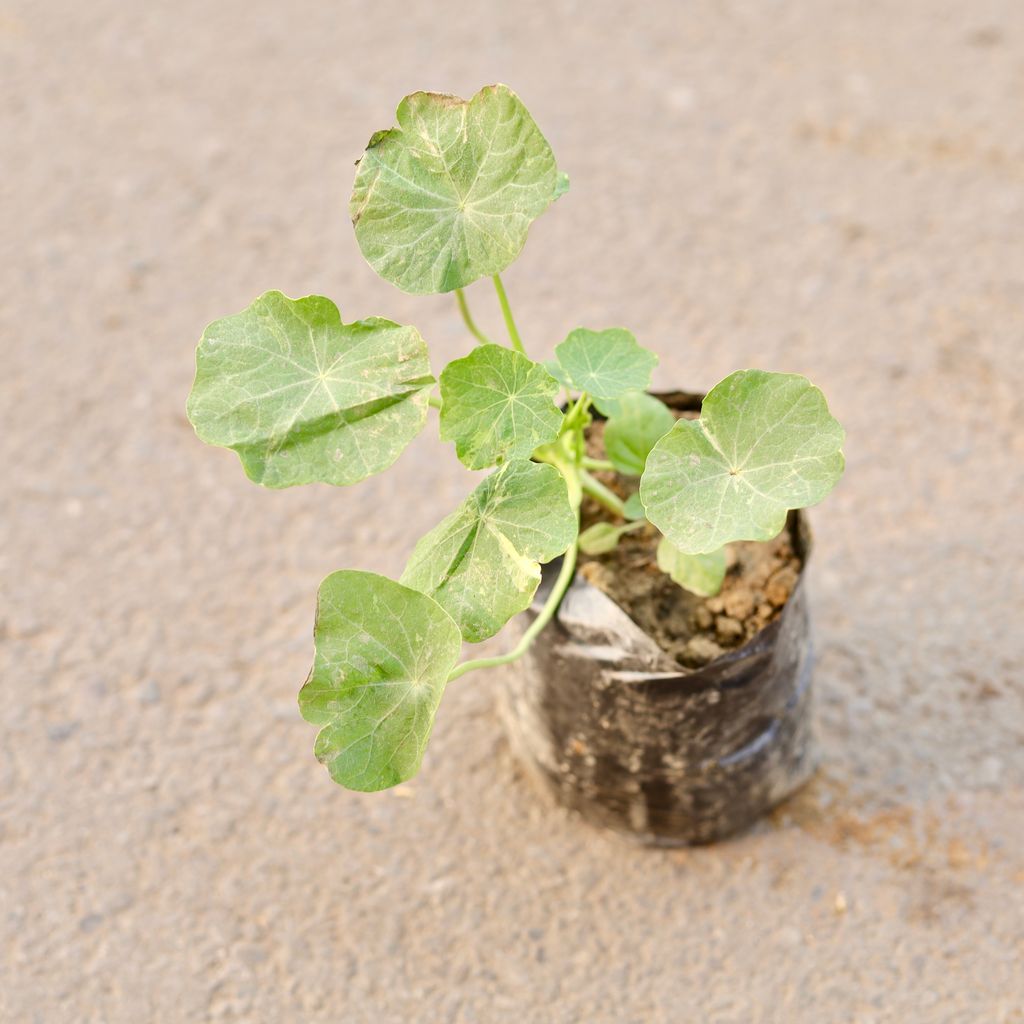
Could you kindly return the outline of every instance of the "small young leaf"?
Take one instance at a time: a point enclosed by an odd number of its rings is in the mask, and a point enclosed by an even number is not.
[[[628,523],[624,525],[616,526],[607,522],[597,522],[581,533],[578,540],[579,548],[584,554],[597,555],[609,553],[616,548],[623,534],[637,528],[637,523]]]
[[[250,479],[272,489],[312,482],[348,485],[389,467],[423,426],[426,417],[431,378],[425,345],[417,330],[378,317],[344,325],[334,303],[317,295],[294,300],[271,290],[241,313],[211,323],[198,345],[196,378],[186,407],[188,416],[202,441],[236,450]]]
[[[706,554],[687,554],[680,551],[668,539],[663,537],[657,549],[657,563],[659,568],[685,589],[699,596],[710,597],[716,595],[721,588],[726,569],[725,552],[724,547]]]
[[[630,391],[644,391],[649,385],[653,368],[658,364],[658,358],[654,353],[639,346],[631,332],[621,328],[611,328],[599,332],[577,327],[554,350],[566,377],[576,390],[587,393],[594,399],[615,399]]]
[[[516,259],[525,242],[530,224],[567,188],[567,178],[559,175],[551,149],[518,96],[502,84],[483,88],[470,100],[422,91],[406,97],[397,108],[397,127],[374,134],[359,164],[349,208],[361,252],[376,272],[408,293],[420,294],[451,291],[484,276],[499,273]]]
[[[681,551],[692,554],[711,552],[734,540],[769,540],[782,530],[788,510],[810,506],[824,499],[843,473],[843,429],[829,413],[821,391],[800,375],[748,370],[735,372],[714,387],[704,400],[699,421],[679,420],[649,454],[639,489],[648,519]]]
[[[540,580],[540,564],[561,555],[576,538],[577,519],[570,505],[565,480],[553,466],[525,461],[510,462],[487,477],[459,507],[418,542],[400,581],[432,597],[453,617],[467,641],[478,642],[496,633],[512,616],[528,607]]]
[[[315,742],[314,753],[327,768],[333,780],[350,789],[367,792],[389,788],[414,776],[418,771],[448,675],[462,650],[459,630],[448,614],[427,596],[373,573],[346,570],[332,573],[320,585],[314,634],[315,656],[313,668],[299,695],[300,712],[307,721],[322,727]]]
[[[563,415],[553,401],[559,385],[543,367],[517,352],[494,344],[478,346],[467,356],[451,362],[440,375],[440,387],[443,404],[440,417],[441,438],[455,442],[459,459],[471,469],[480,469],[517,458],[526,458],[537,448],[557,439]]]
[[[658,440],[671,429],[675,422],[672,412],[659,400],[643,392],[629,392],[618,400],[619,409],[608,419],[604,433],[604,443],[608,458],[620,473],[639,477],[643,472],[648,454]]]
[[[629,520],[639,520],[645,518],[646,514],[640,497],[639,492],[634,492],[624,501],[624,515]]]

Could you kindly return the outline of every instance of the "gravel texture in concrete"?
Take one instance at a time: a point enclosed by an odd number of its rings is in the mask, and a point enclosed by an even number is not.
[[[0,12],[0,277],[2,517],[2,743],[0,747],[0,1021],[39,1024],[147,1022],[616,1022],[999,1024],[1024,1021],[1024,703],[1021,630],[1024,280],[1024,9],[1018,0],[731,0],[724,2],[315,3],[7,0]],[[847,478],[813,517],[817,538],[811,595],[818,633],[818,731],[826,760],[814,784],[748,835],[710,849],[647,851],[582,825],[543,801],[513,764],[493,709],[497,676],[467,675],[446,696],[423,772],[411,785],[370,797],[337,789],[311,755],[313,730],[298,718],[294,697],[310,663],[315,587],[326,572],[348,565],[397,575],[415,539],[457,502],[471,482],[432,427],[391,470],[355,489],[261,490],[246,481],[233,454],[202,447],[183,416],[201,328],[271,288],[333,296],[347,320],[378,313],[420,326],[438,367],[470,344],[449,296],[407,297],[376,278],[360,257],[344,210],[355,158],[404,93],[424,87],[467,95],[494,80],[518,89],[572,178],[572,192],[541,218],[506,281],[531,352],[546,357],[572,326],[624,324],[663,356],[655,384],[703,389],[739,366],[804,372],[822,386],[849,434]],[[481,321],[498,330],[494,299],[483,283],[468,292]]]

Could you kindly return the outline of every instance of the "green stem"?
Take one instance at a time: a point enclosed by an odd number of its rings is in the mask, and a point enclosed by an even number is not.
[[[483,334],[474,321],[470,313],[463,289],[460,288],[455,290],[456,297],[460,312],[466,326],[480,344],[491,344],[490,340]]]
[[[535,638],[545,627],[553,617],[571,581],[575,567],[577,555],[577,547],[575,542],[563,556],[563,562],[554,586],[541,611],[524,633],[518,644],[509,653],[488,658],[473,659],[457,665],[448,676],[448,683],[473,670],[499,666],[516,660],[526,653]]]
[[[584,430],[586,413],[590,403],[590,396],[584,391],[569,409],[564,418],[561,430],[560,437],[564,438],[571,434],[573,438],[573,445],[572,456],[575,462],[579,463],[584,449]]]
[[[607,460],[593,459],[584,455],[581,461],[581,466],[585,469],[596,471],[614,471],[617,469],[612,462]]]
[[[581,419],[589,400],[588,394],[584,392],[579,395],[576,401],[570,408],[566,415],[563,426],[563,432],[580,428],[582,426]]]
[[[525,349],[515,324],[505,290],[499,274],[495,274],[492,279],[497,293],[502,312],[512,345],[515,350],[525,355]]]
[[[593,477],[584,469],[580,469],[579,474],[580,481],[583,492],[589,495],[611,511],[620,516],[625,517],[625,506],[623,501],[609,489]]]
[[[431,394],[428,398],[428,405],[439,410],[443,407],[443,400],[438,396]]]

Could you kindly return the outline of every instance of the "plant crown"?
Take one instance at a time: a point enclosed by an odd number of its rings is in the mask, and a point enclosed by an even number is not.
[[[623,534],[648,522],[662,533],[656,564],[676,582],[700,595],[715,595],[725,574],[724,546],[738,540],[768,541],[783,529],[788,511],[821,502],[843,473],[843,432],[818,388],[800,375],[744,369],[730,375],[708,392],[698,420],[679,419],[647,390],[658,359],[623,328],[573,329],[546,364],[527,356],[499,273],[519,256],[531,223],[569,188],[549,146],[520,99],[503,84],[484,88],[469,101],[421,91],[398,105],[397,126],[373,135],[359,164],[349,207],[357,241],[373,270],[408,293],[452,292],[476,347],[432,376],[426,344],[416,329],[377,316],[345,323],[329,298],[266,293],[241,312],[209,324],[199,344],[188,415],[202,441],[236,450],[248,478],[271,489],[315,482],[349,486],[389,467],[424,426],[431,404],[439,410],[440,434],[468,469],[488,472],[463,502],[417,542],[399,582],[353,569],[331,573],[319,586],[313,668],[298,697],[302,716],[319,727],[314,751],[336,782],[358,791],[384,790],[416,775],[446,683],[473,669],[503,664],[520,656],[549,621],[573,576],[577,553],[611,552]],[[561,556],[562,566],[550,596],[513,651],[459,663],[463,643],[487,640],[532,602],[544,564]],[[491,342],[473,321],[463,288],[491,277],[509,337],[508,346]],[[594,408],[605,416],[606,461],[587,458],[583,440]],[[578,534],[582,495],[606,508],[609,518]],[[593,474],[615,470],[630,490],[625,502]]]

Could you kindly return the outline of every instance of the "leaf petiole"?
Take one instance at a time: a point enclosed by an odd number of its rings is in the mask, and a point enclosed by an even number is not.
[[[487,658],[473,659],[454,666],[448,677],[448,683],[471,671],[503,665],[518,659],[527,651],[536,637],[552,619],[573,577],[577,556],[577,546],[575,542],[565,553],[560,571],[552,590],[539,614],[524,633],[518,644],[510,651],[505,654]]]
[[[625,511],[625,503],[613,492],[584,469],[580,469],[579,476],[582,490],[601,504],[617,515],[626,518]]]
[[[491,344],[490,340],[482,332],[476,324],[470,313],[464,291],[461,287],[455,290],[457,301],[461,316],[466,326],[472,335],[477,339],[480,344]]]
[[[433,408],[440,410],[443,406],[443,400],[439,396],[431,394],[428,398],[428,405]]]
[[[495,273],[492,278],[498,297],[502,312],[513,348],[520,353],[525,355],[525,349],[513,318],[508,298],[499,274]]]
[[[581,465],[584,469],[596,471],[615,471],[615,467],[612,461],[595,459],[585,456],[581,459]]]
[[[570,433],[577,435],[577,440],[582,443],[585,424],[585,416],[591,400],[589,395],[585,392],[580,394],[576,401],[567,412],[563,421],[561,432],[563,436]]]

